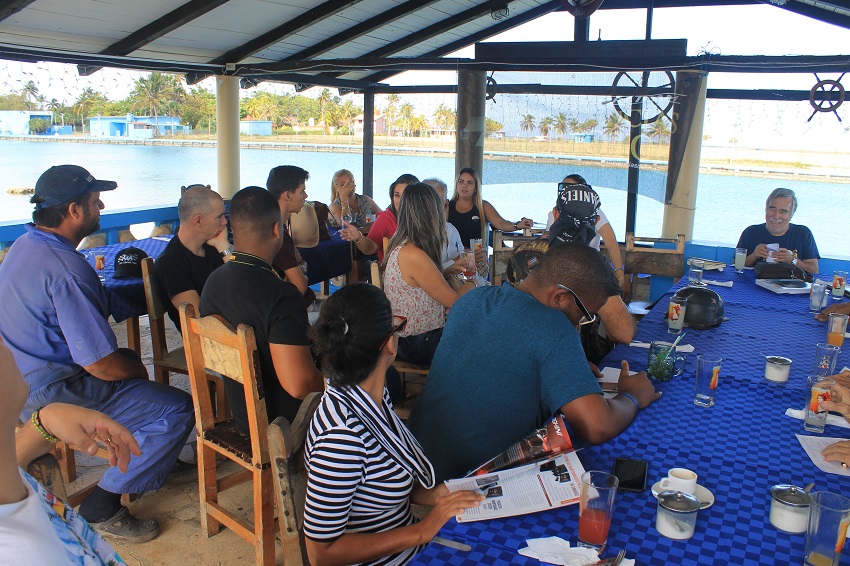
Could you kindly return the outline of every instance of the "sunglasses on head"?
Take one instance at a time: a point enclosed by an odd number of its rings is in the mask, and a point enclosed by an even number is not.
[[[402,332],[406,328],[407,322],[407,317],[397,315],[393,315],[393,325],[392,329],[385,339],[383,340],[378,349],[380,351],[382,350],[395,333]]]
[[[569,288],[559,283],[556,283],[556,287],[567,292],[572,295],[580,311],[582,312],[583,316],[578,322],[578,326],[583,326],[595,322],[596,318],[596,314],[591,314],[579,298],[577,294]]]

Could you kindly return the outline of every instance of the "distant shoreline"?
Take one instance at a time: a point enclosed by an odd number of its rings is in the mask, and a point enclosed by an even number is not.
[[[761,167],[741,165],[702,164],[699,173],[716,175],[767,178],[772,179],[850,184],[850,171],[843,173],[826,172],[817,173],[779,167]],[[0,141],[24,141],[44,143],[72,143],[118,145],[134,145],[217,148],[217,140],[195,140],[175,138],[143,139],[98,138],[78,136],[16,136],[2,135]],[[541,154],[484,150],[484,160],[581,165],[585,164],[600,167],[626,169],[629,164],[625,158],[592,156]],[[287,142],[240,141],[240,147],[246,149],[347,153],[361,154],[362,150],[360,145]],[[455,153],[454,149],[435,147],[412,147],[376,146],[374,152],[381,155],[409,155],[452,158]],[[666,162],[654,160],[644,160],[641,169],[665,172]]]

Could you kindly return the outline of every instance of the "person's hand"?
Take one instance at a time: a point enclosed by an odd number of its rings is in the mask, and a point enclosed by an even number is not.
[[[445,268],[443,272],[444,277],[448,278],[459,273],[463,272],[463,266],[460,264],[458,259],[456,258],[453,264]]]
[[[603,374],[594,363],[590,362],[588,362],[590,369],[593,374],[597,379],[600,379],[605,376]]]
[[[530,219],[523,217],[516,224],[517,228],[520,229],[531,229],[533,226],[533,221]]]
[[[754,254],[759,258],[766,260],[769,255],[769,251],[766,244],[759,244],[755,249]]]
[[[846,314],[850,314],[850,303],[836,303],[824,309],[814,316],[815,319],[821,321],[828,322],[828,315],[833,312],[841,313]]]
[[[355,241],[359,239],[362,235],[356,226],[346,222],[343,227],[339,232],[342,239],[346,241]]]
[[[444,485],[437,488],[438,492],[443,490],[447,492],[443,495],[438,495],[439,499],[431,510],[419,524],[422,532],[422,543],[430,542],[447,521],[455,516],[463,513],[464,509],[477,507],[486,499],[485,495],[477,491],[460,491],[449,494]]]
[[[485,249],[482,247],[474,250],[474,256],[476,264],[479,265],[486,262],[487,258]]]
[[[633,375],[629,375],[629,366],[627,361],[623,360],[621,363],[621,370],[618,385],[618,391],[621,393],[628,393],[637,399],[639,404],[639,408],[643,409],[661,397],[662,392],[656,390],[654,385],[647,377],[646,372],[639,372]]]
[[[53,403],[42,408],[39,413],[42,424],[46,430],[63,441],[76,446],[91,455],[97,454],[98,444],[106,447],[109,451],[109,466],[117,466],[121,472],[126,473],[131,454],[139,457],[142,453],[136,440],[130,431],[102,413],[74,405],[59,403]]]
[[[791,263],[793,259],[793,252],[785,248],[780,248],[779,252],[773,252],[773,257],[777,262],[784,263]]]
[[[822,455],[826,461],[839,462],[846,467],[846,466],[850,466],[850,441],[845,440],[834,443],[828,446],[822,451]]]
[[[838,374],[829,377],[832,379],[839,385],[846,389],[850,390],[850,370],[844,370]]]
[[[821,408],[827,411],[839,413],[846,418],[850,422],[850,389],[837,383],[830,388],[830,400],[821,402]]]
[[[230,244],[228,238],[228,233],[226,226],[221,229],[221,231],[212,238],[211,238],[205,243],[215,248],[218,252],[223,252],[229,248]]]

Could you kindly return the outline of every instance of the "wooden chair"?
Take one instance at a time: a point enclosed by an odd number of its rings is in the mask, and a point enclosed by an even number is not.
[[[169,384],[169,373],[175,373],[188,375],[188,369],[183,345],[169,351],[165,331],[167,308],[159,294],[157,287],[153,279],[154,273],[154,260],[148,257],[142,259],[142,276],[151,336],[154,377],[155,381],[165,384]],[[216,418],[219,422],[230,417],[222,380],[217,376],[207,374],[207,378],[210,383],[210,392],[213,397]]]
[[[273,480],[267,441],[268,419],[259,372],[257,347],[253,328],[242,324],[235,330],[216,316],[197,318],[193,305],[183,304],[180,308],[180,316],[196,418],[201,525],[208,537],[218,533],[223,524],[254,545],[256,564],[272,565],[275,561]],[[250,435],[243,433],[232,419],[215,424],[208,380],[205,373],[210,370],[230,378],[242,384],[244,388]],[[254,516],[252,525],[218,503],[218,493],[250,480],[253,485]],[[217,458],[218,454],[232,461],[244,469],[217,479]]]
[[[321,394],[315,391],[305,398],[292,424],[283,417],[278,417],[268,428],[268,444],[273,470],[273,476],[277,506],[279,531],[283,552],[283,562],[285,566],[301,566],[309,563],[304,545],[303,528],[303,516],[306,494],[307,474],[303,456],[307,435],[311,420],[321,401]]]
[[[510,242],[514,247],[519,243],[539,240],[542,236],[544,230],[538,229],[525,229],[522,234],[506,234],[498,230],[493,230],[493,259],[490,264],[490,280],[492,285],[497,286],[501,285],[506,275],[511,255],[513,251],[513,247],[504,245]]]
[[[685,240],[684,234],[679,234],[676,239],[635,237],[634,233],[630,232],[626,234],[626,242],[624,254],[624,272],[623,299],[627,304],[631,301],[634,279],[639,274],[647,274],[673,278],[674,283],[680,279],[683,273]],[[658,243],[674,246],[665,248],[653,247]]]

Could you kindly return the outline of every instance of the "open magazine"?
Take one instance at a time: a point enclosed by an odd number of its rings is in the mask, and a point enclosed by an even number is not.
[[[464,514],[456,516],[459,523],[524,514],[578,503],[580,499],[580,479],[584,469],[573,448],[562,416],[558,415],[549,420],[546,425],[473,471],[467,477],[444,482],[451,492],[466,490],[479,490],[487,496],[479,507],[465,509]]]

